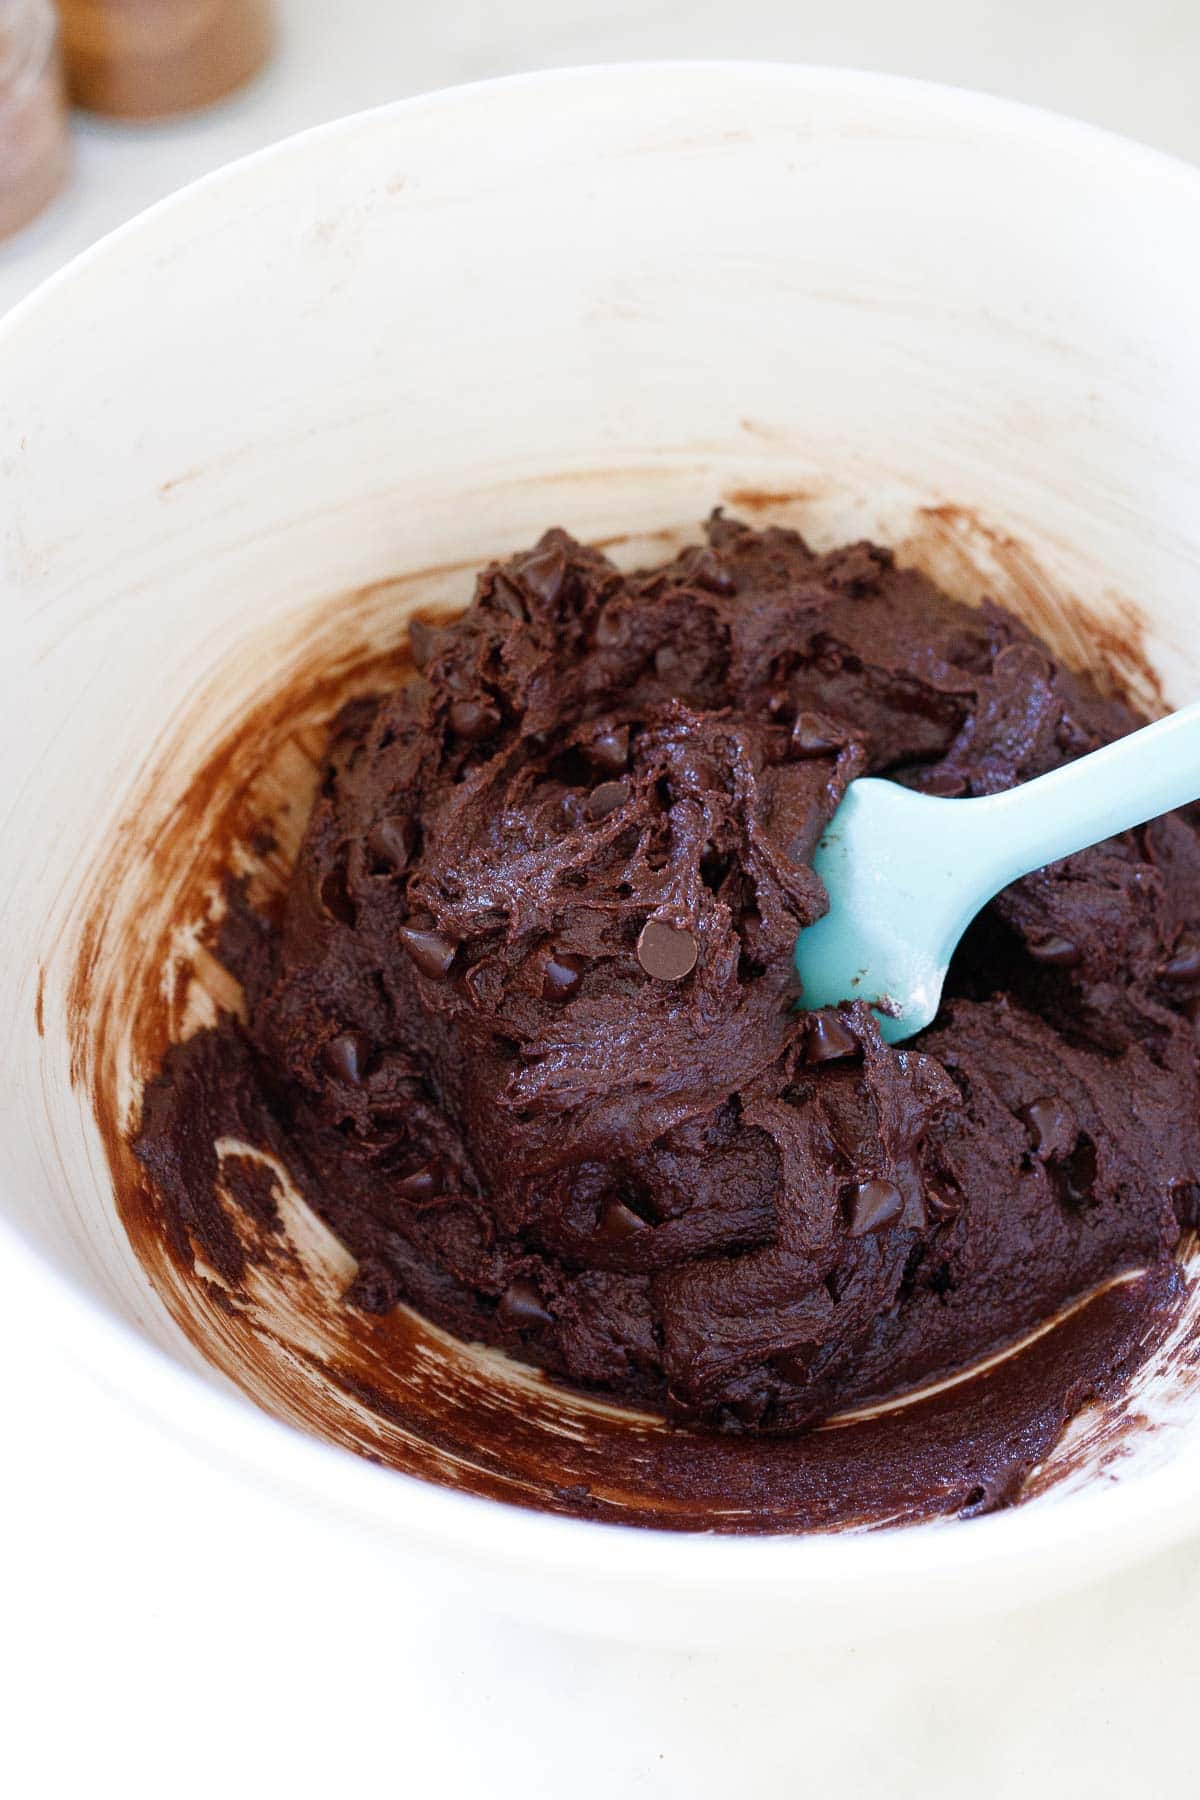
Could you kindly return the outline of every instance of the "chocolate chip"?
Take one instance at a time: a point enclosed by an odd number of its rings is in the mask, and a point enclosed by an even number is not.
[[[732,576],[720,563],[711,549],[701,549],[691,557],[687,572],[689,580],[706,591],[725,596],[733,594],[736,590],[736,584]]]
[[[597,1231],[599,1237],[610,1243],[621,1243],[649,1229],[648,1222],[620,1200],[612,1199],[605,1206],[599,1219]]]
[[[543,965],[542,998],[547,1001],[562,1002],[571,997],[578,988],[588,965],[588,959],[573,953],[552,951],[547,957]]]
[[[824,715],[806,710],[798,713],[793,724],[790,741],[790,751],[795,758],[804,759],[836,754],[847,742],[846,733]]]
[[[669,645],[662,645],[656,651],[654,657],[655,672],[659,679],[666,681],[672,681],[678,678],[682,669],[682,659],[676,649]]]
[[[822,1283],[832,1302],[838,1304],[849,1287],[852,1280],[852,1271],[844,1268],[839,1268],[831,1271],[822,1278]]]
[[[594,821],[601,820],[628,802],[630,795],[629,781],[615,780],[600,784],[590,792],[585,803],[585,809],[588,817]]]
[[[500,724],[500,712],[494,704],[470,699],[454,701],[450,709],[450,723],[455,733],[466,741],[479,742],[493,735]]]
[[[345,861],[339,861],[322,878],[319,889],[319,896],[322,907],[327,915],[341,923],[353,926],[356,916],[355,906],[349,892]]]
[[[896,1223],[904,1209],[904,1200],[899,1188],[887,1180],[875,1178],[853,1184],[846,1189],[844,1196],[848,1229],[852,1237],[860,1237],[877,1232]]]
[[[835,1014],[830,1012],[815,1012],[809,1016],[804,1042],[804,1062],[817,1065],[842,1059],[856,1054],[860,1048],[859,1040]]]
[[[930,1219],[941,1224],[958,1217],[963,1207],[963,1198],[956,1186],[951,1186],[947,1180],[941,1183],[929,1185],[925,1191],[925,1203]]]
[[[420,1201],[434,1197],[440,1190],[441,1181],[439,1168],[436,1162],[430,1162],[398,1180],[395,1184],[395,1190],[398,1195],[409,1200]]]
[[[560,595],[568,569],[567,557],[561,545],[555,544],[535,549],[514,565],[514,571],[527,590],[545,605],[553,605]]]
[[[371,1038],[359,1031],[347,1031],[336,1036],[325,1045],[322,1055],[325,1066],[336,1079],[356,1087],[362,1085],[373,1049]]]
[[[691,746],[686,746],[672,759],[671,774],[666,785],[666,791],[662,796],[664,804],[668,806],[676,799],[690,791],[708,792],[722,791],[726,785],[719,767],[712,759],[698,752]]]
[[[1067,938],[1057,935],[1051,935],[1039,940],[1030,942],[1028,948],[1030,956],[1036,961],[1048,967],[1069,968],[1076,966],[1080,960],[1080,952],[1077,945]]]
[[[414,821],[405,815],[391,815],[377,821],[367,835],[366,844],[373,873],[400,874],[407,868],[415,850],[417,833]]]
[[[496,574],[491,584],[490,597],[495,607],[516,620],[524,620],[527,615],[523,596],[511,580],[502,572]]]
[[[434,930],[424,930],[406,926],[399,929],[400,940],[417,969],[429,979],[443,979],[448,975],[458,946]]]
[[[959,798],[966,792],[967,784],[965,777],[948,770],[935,770],[925,771],[920,778],[918,791],[931,797],[952,798]]]
[[[1161,979],[1170,984],[1186,984],[1200,978],[1200,942],[1188,934],[1184,934],[1171,957],[1160,969]]]
[[[653,919],[646,921],[637,943],[637,957],[644,971],[655,979],[671,982],[682,980],[694,969],[699,954],[695,937],[689,930],[672,926],[664,920]]]
[[[594,736],[587,748],[589,758],[595,766],[607,773],[616,774],[628,767],[630,740],[629,726],[603,729]]]
[[[1077,1121],[1071,1109],[1057,1096],[1041,1096],[1022,1109],[1022,1115],[1030,1130],[1033,1151],[1040,1157],[1064,1156],[1072,1149],[1077,1133]]]
[[[512,1281],[501,1297],[497,1309],[497,1316],[502,1325],[520,1330],[553,1322],[553,1316],[543,1305],[540,1293],[531,1282],[522,1278]]]
[[[444,633],[441,628],[415,617],[409,622],[408,631],[409,645],[414,663],[419,670],[424,671],[436,655],[444,640]]]
[[[597,647],[603,649],[616,648],[624,642],[627,629],[626,615],[610,606],[600,612],[594,628],[594,640]]]
[[[1067,1156],[1054,1155],[1047,1161],[1046,1166],[1052,1187],[1060,1204],[1069,1212],[1078,1212],[1091,1202],[1098,1168],[1095,1144],[1088,1134],[1081,1132]]]

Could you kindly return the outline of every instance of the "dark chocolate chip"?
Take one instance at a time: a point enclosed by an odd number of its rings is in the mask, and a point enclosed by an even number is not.
[[[498,1303],[497,1317],[503,1325],[520,1330],[553,1322],[553,1316],[546,1308],[537,1289],[530,1281],[518,1277],[511,1282]]]
[[[391,815],[377,821],[367,834],[366,845],[373,872],[399,874],[407,868],[416,847],[416,826],[412,819],[404,815]]]
[[[908,1190],[905,1196],[904,1209],[899,1222],[904,1227],[916,1230],[924,1230],[929,1222],[924,1193],[919,1180],[913,1179],[908,1185]]]
[[[436,1162],[430,1162],[398,1180],[395,1184],[395,1192],[404,1199],[417,1201],[426,1200],[435,1196],[440,1190],[440,1171]]]
[[[688,579],[706,591],[725,596],[733,594],[736,590],[736,584],[732,576],[719,561],[711,549],[702,549],[692,557],[688,571]]]
[[[347,873],[344,861],[339,861],[323,877],[320,884],[319,895],[322,908],[328,916],[346,925],[353,925],[356,917],[355,907],[348,888]]]
[[[1161,977],[1166,983],[1184,985],[1200,978],[1200,941],[1186,935],[1181,940],[1171,958],[1164,964],[1160,972]]]
[[[798,713],[792,728],[790,743],[791,754],[796,758],[804,759],[836,754],[847,742],[846,733],[825,716],[815,712],[805,710]]]
[[[436,655],[444,640],[444,634],[442,628],[417,618],[410,620],[408,628],[409,647],[415,664],[419,670],[424,671]]]
[[[347,1031],[336,1036],[323,1047],[323,1061],[326,1067],[335,1078],[352,1086],[361,1086],[365,1078],[368,1064],[373,1050],[371,1039],[362,1031]]]
[[[809,1016],[804,1043],[804,1062],[817,1065],[842,1059],[856,1054],[860,1048],[859,1040],[835,1014],[830,1012],[816,1012]]]
[[[671,982],[682,980],[694,969],[699,954],[695,936],[687,929],[674,927],[660,918],[646,921],[637,943],[637,957],[644,971],[655,979]]]
[[[543,965],[542,996],[543,1000],[561,1002],[570,998],[578,988],[588,965],[588,959],[573,953],[552,951],[547,957]]]
[[[665,801],[668,805],[683,792],[690,790],[704,792],[721,791],[725,786],[720,768],[713,760],[697,752],[689,746],[675,759]]]
[[[454,701],[450,709],[450,724],[458,736],[469,742],[480,742],[493,735],[500,725],[500,712],[494,704],[470,699]]]
[[[1080,960],[1080,952],[1077,945],[1067,938],[1057,935],[1051,935],[1030,943],[1028,947],[1030,956],[1036,961],[1046,966],[1066,969],[1076,966]]]
[[[1057,1199],[1068,1211],[1078,1212],[1092,1201],[1098,1165],[1095,1144],[1088,1134],[1081,1132],[1068,1155],[1051,1157],[1045,1165]]]
[[[629,782],[622,780],[615,780],[600,784],[589,793],[585,805],[585,809],[589,818],[595,821],[601,820],[628,802],[630,795]]]
[[[417,969],[429,979],[443,979],[448,975],[456,953],[457,945],[434,930],[424,930],[406,926],[399,929],[400,940]]]
[[[596,767],[609,774],[617,774],[627,768],[629,757],[630,735],[628,726],[600,730],[593,738],[587,748],[589,758]]]
[[[930,1218],[937,1223],[943,1223],[958,1217],[962,1210],[963,1202],[961,1192],[947,1182],[928,1185],[925,1191],[925,1203]]]
[[[567,557],[561,545],[554,544],[532,551],[514,565],[514,571],[528,592],[547,606],[552,605],[558,598],[562,590],[568,567]]]
[[[598,1237],[610,1243],[621,1243],[649,1229],[648,1222],[620,1200],[612,1199],[604,1207],[598,1223]]]
[[[610,606],[600,612],[594,630],[594,639],[597,647],[603,649],[615,648],[624,642],[627,630],[627,620],[625,614]]]
[[[523,596],[511,580],[503,573],[499,573],[493,578],[490,594],[493,605],[498,609],[516,620],[524,620],[527,615]]]
[[[849,1287],[852,1280],[852,1271],[844,1268],[837,1268],[824,1275],[822,1283],[832,1302],[839,1303],[842,1297]]]
[[[566,789],[558,798],[557,807],[549,810],[552,824],[557,812],[557,822],[560,829],[567,830],[575,828],[579,823],[584,806],[577,793]]]
[[[1022,1115],[1030,1130],[1033,1151],[1040,1157],[1064,1156],[1070,1151],[1075,1141],[1078,1127],[1075,1115],[1058,1096],[1043,1096],[1036,1099],[1023,1109]]]
[[[877,1232],[896,1223],[904,1209],[904,1199],[899,1188],[885,1179],[873,1178],[853,1184],[844,1191],[847,1224],[851,1236],[860,1237]]]
[[[966,778],[952,771],[933,769],[923,773],[919,782],[919,791],[931,797],[952,798],[959,798],[966,792],[967,786]]]

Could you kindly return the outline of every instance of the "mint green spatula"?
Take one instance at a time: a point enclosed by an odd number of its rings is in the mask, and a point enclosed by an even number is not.
[[[797,939],[796,960],[804,1008],[812,1009],[861,998],[877,1008],[881,1033],[888,1042],[900,1042],[933,1022],[949,962],[963,931],[987,901],[1018,877],[1200,797],[1200,703],[1196,703],[1044,776],[994,796],[958,800],[921,795],[881,778],[852,781],[821,842],[812,864],[829,893],[829,912]]]

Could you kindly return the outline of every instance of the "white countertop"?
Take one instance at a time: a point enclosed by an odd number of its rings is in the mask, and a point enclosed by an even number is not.
[[[799,1641],[791,1658],[695,1656],[568,1640],[446,1606],[396,1619],[393,1661],[360,1668],[353,1643],[313,1641],[300,1545],[273,1533],[269,1496],[245,1526],[241,1557],[205,1530],[212,1474],[72,1368],[53,1361],[34,1370],[10,1320],[0,1313],[6,1423],[0,1490],[0,1787],[20,1800],[88,1792],[111,1781],[126,1795],[378,1793],[623,1800],[623,1796],[883,1796],[882,1800],[1184,1794],[1198,1785],[1194,1646],[1200,1618],[1200,1541],[1093,1591],[935,1642],[906,1635],[837,1652]],[[194,176],[299,128],[404,94],[526,67],[661,56],[775,58],[857,64],[978,86],[1077,114],[1200,161],[1200,5],[1197,0],[1010,0],[1002,7],[961,0],[842,0],[836,7],[805,0],[507,0],[442,0],[436,7],[381,0],[284,0],[282,53],[252,89],[201,118],[149,129],[80,123],[76,180],[50,213],[0,252],[0,313],[96,237]]]

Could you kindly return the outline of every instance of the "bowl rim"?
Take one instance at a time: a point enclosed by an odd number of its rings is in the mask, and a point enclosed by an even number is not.
[[[344,1522],[481,1565],[502,1565],[555,1580],[693,1590],[749,1601],[781,1593],[849,1599],[852,1590],[870,1589],[880,1600],[923,1583],[947,1594],[962,1578],[1021,1564],[1054,1571],[1050,1587],[1119,1567],[1195,1533],[1200,1484],[1193,1459],[1176,1458],[1126,1484],[1094,1481],[1082,1490],[983,1517],[879,1529],[769,1535],[694,1533],[563,1517],[461,1492],[380,1467],[276,1419],[232,1387],[189,1366],[147,1339],[43,1255],[14,1223],[0,1216],[0,1256],[17,1274],[11,1297],[38,1338],[51,1336],[60,1350],[116,1398],[207,1456]],[[934,132],[965,122],[976,132],[1006,135],[1048,153],[1086,159],[1155,183],[1184,184],[1200,202],[1200,167],[1105,129],[1030,105],[939,83],[849,68],[729,59],[602,64],[526,73],[442,89],[328,121],[230,162],[163,198],[74,257],[0,318],[0,357],[14,352],[22,332],[49,300],[190,207],[198,196],[252,175],[317,143],[380,129],[419,112],[465,106],[500,90],[564,89],[584,82],[620,91],[642,82],[707,83],[715,75],[788,86],[800,97],[822,93],[918,112]]]

